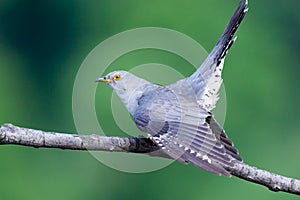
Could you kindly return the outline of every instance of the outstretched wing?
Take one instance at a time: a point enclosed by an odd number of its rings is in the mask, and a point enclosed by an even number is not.
[[[190,99],[186,99],[179,94],[174,93],[166,88],[161,88],[142,97],[139,102],[139,106],[134,114],[134,119],[137,126],[143,131],[151,134],[154,142],[158,145],[169,155],[173,158],[179,161],[192,163],[196,166],[218,175],[223,174],[227,176],[231,176],[229,172],[225,170],[222,166],[233,166],[233,160],[242,160],[237,151],[233,146],[232,142],[228,138],[223,130],[214,119],[213,116],[204,109],[199,106],[197,102]]]
[[[219,98],[218,96],[218,92],[222,83],[222,79],[221,75],[224,63],[225,56],[230,48],[233,44],[235,40],[234,35],[248,10],[248,0],[241,0],[220,38],[215,46],[209,55],[196,72],[186,79],[186,80],[191,86],[194,90],[197,97],[199,103],[205,108],[210,111],[214,108]]]

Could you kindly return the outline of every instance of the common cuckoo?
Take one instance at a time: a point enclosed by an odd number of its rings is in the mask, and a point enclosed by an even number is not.
[[[242,159],[238,153],[232,142],[225,133],[224,129],[219,125],[211,111],[215,106],[219,97],[218,93],[222,83],[222,79],[221,75],[226,54],[236,39],[234,35],[248,10],[248,4],[247,0],[241,0],[220,38],[211,52],[199,68],[191,76],[167,86],[162,86],[151,83],[128,72],[120,70],[112,72],[103,77],[97,79],[96,82],[104,82],[112,88],[119,97],[133,117],[135,124],[141,131],[146,132],[154,143],[159,146],[162,151],[172,158],[184,163],[191,163],[196,166],[213,173],[220,175],[230,176],[230,172],[226,170],[226,166],[233,166],[234,162],[242,162]]]

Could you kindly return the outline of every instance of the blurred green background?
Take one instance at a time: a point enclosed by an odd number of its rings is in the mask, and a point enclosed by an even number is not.
[[[43,0],[1,0],[0,5],[0,92],[0,123],[11,123],[25,127],[71,133],[76,133],[72,115],[72,90],[76,73],[87,54],[100,42],[113,35],[132,28],[152,26],[169,28],[184,33],[199,42],[209,51],[213,47],[237,4],[239,0],[187,0],[144,1],[130,0],[125,1],[91,0]],[[263,1],[250,1],[250,10],[238,33],[239,38],[227,57],[223,74],[227,95],[227,114],[225,128],[246,162],[252,165],[291,177],[300,178],[300,159],[299,132],[300,112],[297,108],[300,101],[299,65],[300,61],[300,0],[265,0]],[[218,199],[297,199],[294,195],[271,192],[264,187],[235,178],[218,177],[190,165],[186,166],[176,162],[162,170],[141,174],[130,174],[117,171],[101,164],[87,152],[69,151],[12,146],[0,146],[0,199],[73,199]],[[188,75],[192,69],[173,55],[159,51],[132,52],[128,57],[124,56],[117,63],[127,69],[143,63],[154,62],[168,64]],[[102,101],[97,101],[100,105],[109,103],[110,89],[100,85],[96,91],[104,93]],[[112,134],[120,135],[112,120],[105,120],[105,130],[111,130]],[[111,118],[110,109],[105,109],[105,115]]]

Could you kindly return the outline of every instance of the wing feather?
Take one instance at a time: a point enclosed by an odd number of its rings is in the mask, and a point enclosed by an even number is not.
[[[150,92],[144,96],[145,99],[140,101],[139,106],[134,115],[134,119],[137,126],[143,131],[151,134],[154,142],[164,150],[167,154],[181,162],[189,162],[208,171],[219,175],[222,174],[229,176],[231,175],[221,166],[232,166],[234,158],[240,158],[237,153],[237,150],[233,147],[231,142],[221,127],[216,122],[211,114],[204,109],[194,100],[180,94],[176,94],[166,88],[162,88],[159,92],[157,91]]]

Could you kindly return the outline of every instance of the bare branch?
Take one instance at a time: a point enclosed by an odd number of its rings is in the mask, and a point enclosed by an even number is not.
[[[146,153],[153,156],[169,157],[160,150],[150,139],[146,138],[109,137],[96,135],[82,135],[48,132],[44,132],[44,131],[18,127],[11,124],[4,124],[0,129],[0,145],[11,144],[36,147],[57,148],[75,150],[93,150],[117,152]],[[250,166],[244,163],[236,162],[233,167],[224,166],[231,174],[242,179],[262,185],[266,186],[271,190],[276,192],[280,191],[300,195],[300,180],[295,179],[282,176]]]
[[[224,166],[232,175],[242,179],[262,185],[266,186],[267,187],[271,190],[275,192],[279,192],[280,191],[295,194],[300,195],[300,180],[299,180],[292,178],[286,177],[276,174],[272,173],[268,171],[256,168],[257,167],[250,166],[244,163],[235,163],[234,167],[230,168]]]
[[[0,129],[0,144],[11,144],[27,146],[31,146],[37,148],[55,148],[75,150],[92,150],[107,151],[120,152],[143,153],[148,153],[159,149],[150,139],[146,138],[138,138],[116,137],[111,137],[96,135],[82,135],[61,133],[51,132],[44,132],[44,131],[25,128],[18,127],[11,124],[3,124]]]

